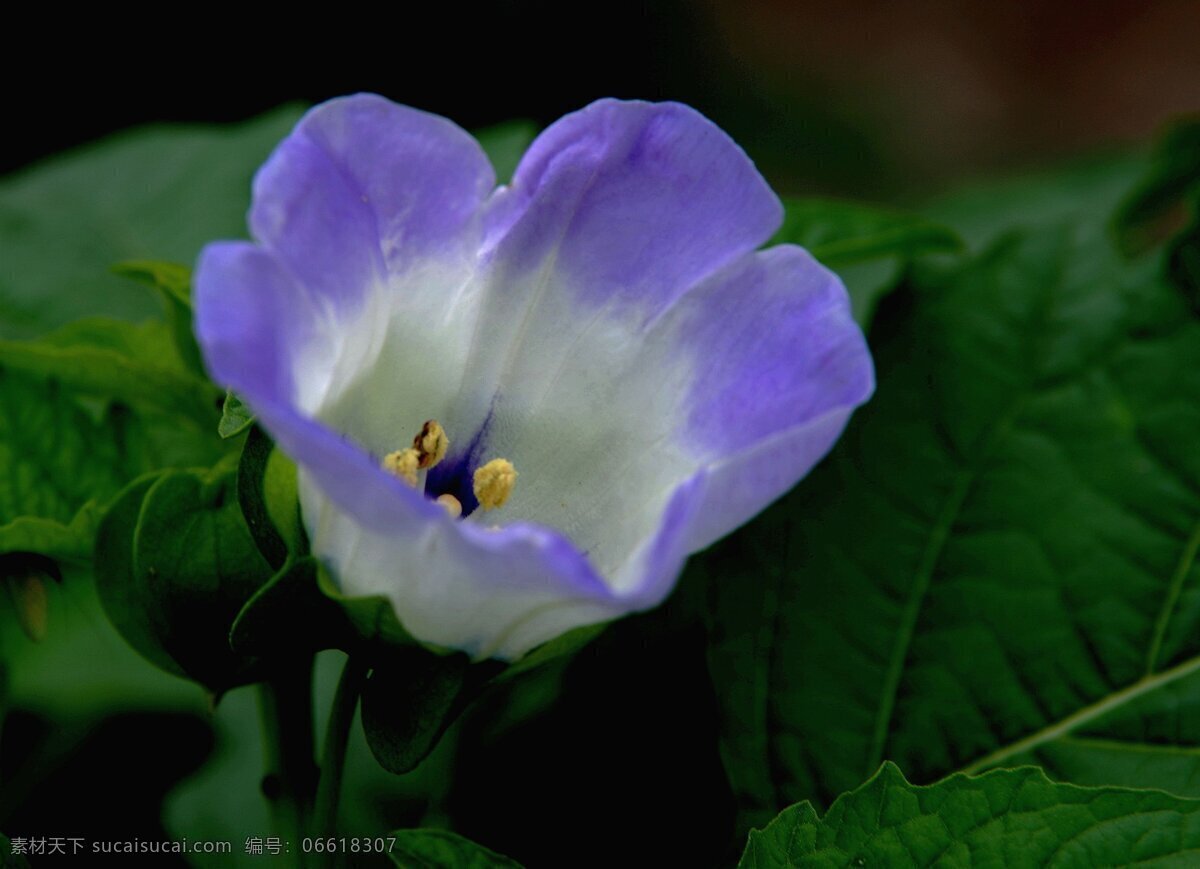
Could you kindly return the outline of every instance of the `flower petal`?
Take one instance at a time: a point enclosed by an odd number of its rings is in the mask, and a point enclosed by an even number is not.
[[[272,252],[303,287],[336,309],[355,308],[371,288],[432,258],[473,256],[475,243],[471,228],[481,204],[494,186],[494,171],[475,139],[448,120],[393,103],[376,95],[359,94],[326,102],[310,111],[276,150],[256,176],[249,220],[253,236]]]
[[[505,303],[517,304],[523,294],[537,295],[520,278],[536,274],[542,286],[550,281],[546,270],[552,271],[554,288],[589,306],[632,305],[649,317],[701,278],[767,240],[782,221],[782,206],[743,151],[725,133],[693,109],[677,103],[626,102],[606,98],[559,120],[537,138],[521,161],[511,186],[493,201],[493,241],[506,288]]]
[[[271,303],[289,324],[281,364],[294,369],[288,401],[344,430],[366,427],[360,434],[371,449],[391,450],[390,441],[435,413],[454,395],[462,374],[475,306],[459,300],[474,273],[480,239],[482,205],[494,185],[494,172],[477,142],[450,121],[370,95],[359,95],[325,102],[307,114],[256,175],[250,219],[251,231],[276,264],[270,289],[260,289],[245,275],[220,273],[214,260],[207,275],[202,260],[197,287],[210,286],[225,310],[264,304],[256,293],[283,293]],[[370,396],[373,418],[360,425],[346,406],[331,407],[367,373],[389,367],[396,371],[432,369],[398,388],[394,378],[387,378],[388,392]],[[231,366],[245,354],[234,353],[222,364],[222,382],[256,381],[257,370],[234,371]],[[259,339],[271,343],[276,325],[271,318],[261,318]],[[210,337],[217,334],[221,314],[209,311]],[[267,269],[266,260],[259,258],[257,270]],[[200,291],[198,307],[210,296]]]
[[[562,529],[632,608],[653,603],[668,591],[685,554],[700,550],[753,516],[802,478],[833,444],[854,408],[868,398],[874,386],[871,359],[840,280],[799,248],[788,246],[746,255],[693,288],[644,329],[602,316],[591,318],[566,355],[543,373],[535,393],[522,392],[523,383],[500,393],[493,410],[497,430],[488,437],[494,452],[510,459],[523,474],[505,511],[520,519]]]
[[[782,221],[782,206],[743,151],[726,134],[693,109],[676,103],[623,102],[606,98],[558,121],[537,137],[520,164],[510,187],[500,189],[488,204],[486,254],[488,265],[480,321],[468,366],[473,376],[458,404],[481,415],[492,412],[491,396],[500,392],[519,405],[538,395],[599,317],[630,327],[650,321],[697,281],[766,241]],[[469,428],[481,424],[481,418],[463,424]]]
[[[686,294],[655,326],[651,344],[666,341],[676,346],[678,357],[687,358],[692,380],[679,408],[686,420],[679,434],[682,447],[702,463],[707,473],[703,506],[690,532],[689,549],[701,549],[745,522],[802,478],[833,445],[853,410],[868,399],[874,390],[873,364],[863,336],[852,317],[848,296],[840,280],[799,247],[784,245],[747,256]]]
[[[281,401],[291,401],[296,389],[298,359],[320,355],[313,352],[323,339],[319,315],[310,300],[270,254],[250,242],[219,242],[204,247],[195,270],[193,297],[196,333],[209,371],[215,381],[245,394]]]

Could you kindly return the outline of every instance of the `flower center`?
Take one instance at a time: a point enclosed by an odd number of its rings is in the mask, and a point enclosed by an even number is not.
[[[431,471],[441,463],[449,451],[450,441],[443,427],[434,419],[425,422],[409,447],[387,454],[382,461],[382,467],[415,488],[421,488],[454,518],[470,515],[478,506],[488,511],[503,506],[512,494],[518,473],[508,459],[496,458],[471,470],[479,438],[471,447],[463,458],[442,468],[439,473],[422,476],[420,471]],[[469,490],[465,485],[469,473],[471,482]]]

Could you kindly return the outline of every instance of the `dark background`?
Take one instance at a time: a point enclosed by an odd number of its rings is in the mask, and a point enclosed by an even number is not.
[[[171,7],[171,17],[86,20],[60,13],[38,26],[9,26],[4,64],[6,129],[0,147],[0,171],[9,171],[49,154],[131,125],[155,121],[236,122],[288,101],[314,101],[365,89],[450,117],[469,129],[520,116],[545,123],[600,96],[678,99],[694,105],[730,131],[783,190],[829,192],[877,199],[918,199],[961,178],[1148,139],[1166,117],[1200,108],[1200,3],[1124,0],[1050,3],[1028,0],[996,4],[943,0],[817,4],[772,0],[676,0],[566,4],[496,0],[419,12],[418,4],[377,4],[370,12],[344,3],[301,13],[298,7],[233,12],[192,6]]]

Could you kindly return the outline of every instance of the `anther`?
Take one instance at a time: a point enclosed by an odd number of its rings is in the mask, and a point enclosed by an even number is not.
[[[393,452],[384,457],[382,464],[383,469],[406,481],[409,485],[415,487],[418,481],[417,472],[420,466],[420,456],[416,449],[411,447]]]
[[[423,469],[432,468],[444,458],[449,448],[449,440],[443,427],[435,420],[427,420],[414,440],[412,445],[418,456],[418,468]]]
[[[517,472],[511,462],[502,458],[492,460],[476,470],[473,479],[473,491],[481,507],[488,510],[501,507],[511,495],[517,476]]]

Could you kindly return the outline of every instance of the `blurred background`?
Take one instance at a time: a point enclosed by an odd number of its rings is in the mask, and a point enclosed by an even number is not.
[[[918,198],[964,177],[1145,140],[1166,117],[1200,107],[1200,4],[1190,0],[978,3],[967,0],[864,0],[849,6],[777,0],[675,0],[570,4],[499,0],[430,14],[409,3],[379,13],[344,8],[318,19],[290,12],[255,23],[249,17],[193,9],[180,21],[74,21],[71,33],[48,38],[31,29],[31,56],[5,53],[7,134],[0,143],[0,171],[10,171],[46,155],[132,125],[155,121],[236,121],[291,101],[314,102],[356,90],[370,90],[452,118],[470,129],[520,116],[544,123],[601,95],[680,100],[694,105],[727,129],[786,192],[823,192],[881,199]]]

